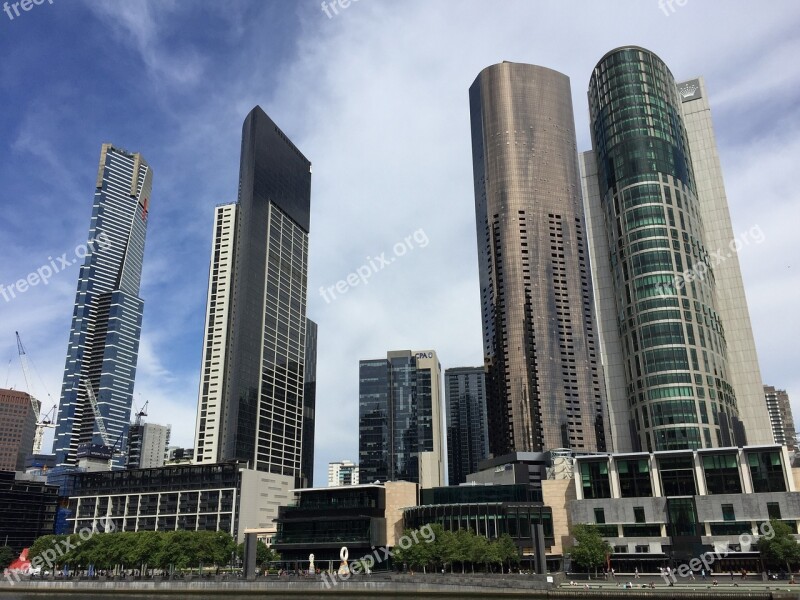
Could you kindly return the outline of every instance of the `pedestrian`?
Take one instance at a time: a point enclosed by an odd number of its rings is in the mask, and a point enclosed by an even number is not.
[[[702,580],[706,580],[706,572],[704,568],[701,570],[701,574]]]
[[[611,576],[612,580],[615,580],[615,570],[612,566],[611,571]]]

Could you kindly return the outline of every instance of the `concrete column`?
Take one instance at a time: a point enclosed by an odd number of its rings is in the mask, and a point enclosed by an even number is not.
[[[621,496],[619,481],[619,477],[615,461],[613,457],[609,455],[608,460],[608,466],[611,495],[612,498],[620,498]]]
[[[697,495],[705,496],[707,493],[701,456],[695,451],[692,455],[694,466],[694,472],[697,490]]]
[[[737,455],[737,461],[739,468],[742,485],[743,494],[752,494],[753,492],[752,480],[750,475],[749,466],[747,462],[747,457],[743,449],[739,448]]]
[[[658,469],[658,464],[656,458],[654,454],[649,454],[649,462],[651,482],[652,487],[653,491],[653,497],[660,497],[663,495]]]

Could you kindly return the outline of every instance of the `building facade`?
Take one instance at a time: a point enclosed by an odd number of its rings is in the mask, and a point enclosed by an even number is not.
[[[150,468],[155,468],[163,466],[168,455],[171,430],[170,426],[165,426],[152,423],[136,423],[130,426],[129,434],[127,460],[127,468],[131,469]]]
[[[184,465],[145,469],[98,472],[73,475],[69,503],[68,532],[76,533],[96,522],[104,522],[108,519],[116,531],[149,531],[204,530],[228,532],[241,543],[246,529],[261,529],[271,527],[280,507],[290,501],[295,477],[270,474],[250,469],[244,465],[231,462],[211,465]]]
[[[255,107],[244,121],[237,208],[217,209],[209,295],[195,451],[197,464],[233,460],[245,461],[258,470],[302,479],[303,416],[305,377],[307,273],[311,164],[260,107]],[[225,281],[227,296],[215,286],[215,274]],[[215,314],[218,303],[224,304],[226,316]],[[217,330],[224,330],[224,341],[214,340]],[[212,365],[221,361],[223,368],[215,372]],[[229,253],[223,266],[223,250]]]
[[[314,451],[316,396],[317,333],[319,328],[316,323],[307,318],[306,326],[305,368],[304,373],[305,380],[303,402],[303,436],[301,468],[301,477],[303,481],[302,487],[313,487],[314,475]]]
[[[707,114],[685,118],[686,103],[670,70],[655,54],[634,46],[610,51],[596,66],[589,85],[589,98],[593,151],[582,154],[580,162],[589,233],[601,342],[614,447],[617,451],[662,450],[711,447],[772,442],[763,435],[763,421],[749,399],[752,394],[747,384],[739,401],[729,355],[736,355],[737,367],[748,381],[758,369],[755,353],[745,349],[749,320],[740,316],[747,311],[737,263],[727,259],[726,274],[718,273],[710,255],[731,228],[715,148],[708,150],[710,118]],[[724,317],[734,312],[738,315],[736,345],[731,346]],[[706,233],[706,222],[715,221],[722,210],[728,225],[713,225],[714,233]],[[703,158],[698,169],[692,158],[694,150]],[[721,312],[719,296],[727,297],[725,314]]]
[[[418,483],[423,487],[436,487],[444,484],[444,443],[442,429],[441,367],[435,351],[389,351],[386,359],[362,360],[359,364],[359,458],[360,480],[367,483],[404,480]]]
[[[713,565],[714,571],[726,573],[730,570],[762,571],[755,543],[765,530],[763,524],[770,519],[783,520],[797,535],[800,516],[800,495],[796,488],[799,471],[791,468],[787,449],[776,445],[739,448],[721,448],[596,456],[580,456],[575,459],[575,500],[568,502],[570,522],[596,524],[615,551],[610,558],[612,566],[619,572],[658,572],[660,567],[670,566],[674,569],[707,552],[716,552],[722,558]]]
[[[330,462],[328,468],[328,487],[359,485],[359,466],[348,460],[341,460],[343,461]]]
[[[38,537],[53,534],[58,502],[58,487],[47,485],[42,478],[11,471],[0,471],[0,531],[3,537],[3,544],[12,548],[16,553],[31,546]]]
[[[791,449],[795,449],[796,443],[795,426],[789,397],[786,391],[777,389],[775,387],[764,385],[763,390],[765,398],[771,426],[774,439],[774,443],[787,446]]]
[[[488,437],[486,407],[485,373],[483,367],[446,369],[444,378],[447,431],[448,477],[449,485],[457,485],[466,481],[468,474],[477,471],[479,462],[488,457]]]
[[[485,68],[470,87],[470,103],[477,234],[487,396],[489,451],[494,455],[565,448],[587,451],[606,450],[607,422],[602,370],[593,312],[593,293],[577,166],[576,140],[569,79],[563,74],[538,66],[505,62]]]
[[[24,471],[26,467],[26,461],[32,454],[36,427],[36,418],[32,403],[37,403],[37,407],[41,411],[41,403],[26,393],[7,389],[0,389],[0,471]]]
[[[111,444],[122,450],[126,449],[144,305],[139,293],[153,175],[151,169],[139,153],[131,153],[105,143],[102,148],[85,259],[80,271],[68,346],[53,448],[59,465],[76,465],[78,446],[85,444],[104,445],[86,390],[87,384],[92,387]],[[114,463],[123,467],[124,460],[117,458]]]

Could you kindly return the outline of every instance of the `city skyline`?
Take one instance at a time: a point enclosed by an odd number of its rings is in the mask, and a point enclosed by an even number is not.
[[[510,4],[487,12],[485,4],[464,2],[457,11],[420,2],[401,6],[359,3],[329,21],[316,5],[289,10],[279,5],[238,4],[236,9],[205,3],[203,17],[182,6],[87,4],[47,4],[4,25],[2,45],[7,61],[8,109],[0,118],[9,160],[0,168],[13,198],[6,211],[7,258],[0,270],[3,285],[19,280],[83,241],[87,217],[98,143],[110,139],[142,152],[157,171],[155,203],[141,296],[147,300],[135,396],[137,406],[149,398],[152,421],[172,424],[176,444],[192,446],[213,206],[231,199],[237,180],[238,126],[249,108],[261,102],[293,141],[314,159],[315,199],[309,282],[312,290],[332,285],[385,251],[391,259],[394,244],[423,227],[431,244],[397,259],[368,282],[327,304],[313,292],[308,312],[321,324],[318,381],[317,478],[331,459],[355,454],[351,424],[357,413],[356,360],[395,347],[436,347],[445,368],[482,362],[468,132],[467,87],[481,69],[504,60],[535,63],[563,72],[571,78],[579,151],[590,150],[585,84],[597,59],[610,49],[632,42],[654,50],[682,78],[704,74],[714,115],[735,234],[760,224],[765,241],[742,248],[740,256],[764,380],[798,397],[791,330],[778,317],[792,311],[788,302],[796,288],[797,244],[788,227],[798,219],[788,164],[797,151],[797,130],[792,117],[796,75],[781,66],[791,54],[790,32],[800,17],[790,2],[759,8],[744,3],[718,8],[689,3],[668,16],[646,3],[571,8]],[[1,300],[6,356],[13,356],[13,330],[18,328],[52,396],[57,396],[77,272],[73,267],[8,302]],[[529,23],[548,23],[553,31],[568,27],[584,34],[568,48],[555,32],[530,41]],[[120,73],[103,62],[106,29],[118,42]],[[68,92],[72,82],[97,91],[89,102]],[[141,69],[143,86],[132,86],[121,74]],[[22,390],[22,378],[13,364],[8,384]],[[245,56],[266,57],[256,73]],[[99,57],[76,70],[72,64],[85,55]],[[399,30],[421,32],[413,38],[387,34]],[[275,36],[254,36],[253,31],[273,27]],[[597,27],[613,14],[615,28]],[[30,82],[31,71],[51,74]],[[70,34],[69,49],[58,41]],[[421,78],[418,64],[428,65]]]

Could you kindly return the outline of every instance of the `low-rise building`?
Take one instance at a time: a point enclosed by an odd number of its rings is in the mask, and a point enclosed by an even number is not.
[[[279,506],[287,504],[291,497],[290,491],[294,485],[294,478],[245,468],[241,463],[232,462],[207,465],[180,465],[157,468],[83,473],[71,476],[69,531],[78,532],[84,527],[91,527],[93,522],[109,519],[116,531],[150,531],[205,530],[228,532],[239,541],[243,541],[245,529],[266,529],[273,525]]]
[[[45,478],[13,471],[0,471],[0,536],[0,544],[10,546],[17,553],[28,547],[39,537],[53,533],[58,501],[58,486],[46,485]]]
[[[658,572],[663,566],[675,568],[706,552],[717,552],[718,558],[713,566],[714,572],[745,569],[752,571],[762,570],[756,544],[766,522],[771,519],[783,520],[797,535],[800,516],[800,494],[797,490],[800,469],[791,469],[787,449],[777,445],[639,453],[579,456],[575,458],[574,500],[568,501],[569,522],[573,525],[579,523],[597,524],[615,551],[610,558],[611,566],[619,572]]]

